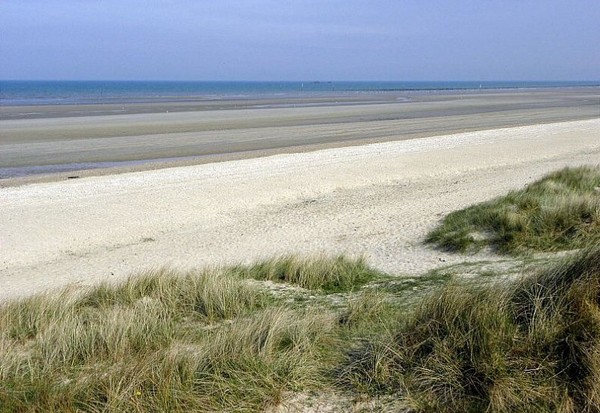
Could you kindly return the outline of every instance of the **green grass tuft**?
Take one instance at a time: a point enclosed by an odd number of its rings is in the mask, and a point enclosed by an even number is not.
[[[386,339],[370,340],[349,354],[344,378],[356,388],[373,394],[390,393],[403,398],[415,411],[424,412],[558,412],[591,412],[600,409],[600,276],[600,247],[595,247],[552,269],[516,282],[500,284],[451,284],[423,301],[411,316]]]
[[[443,221],[440,226],[428,234],[426,241],[446,250],[465,252],[476,251],[485,246],[490,246],[504,253],[524,253],[534,251],[544,251],[548,252],[581,248],[592,244],[600,239],[600,167],[581,167],[579,168],[567,168],[550,174],[522,190],[510,192],[508,195],[449,214]]]
[[[341,256],[332,259],[324,256],[320,256],[309,258],[300,258],[292,256],[286,256],[280,258],[269,260],[250,266],[239,266],[231,270],[244,278],[290,283],[310,290],[321,291],[328,293],[354,291],[370,281],[384,274],[367,266],[364,258],[351,259]]]

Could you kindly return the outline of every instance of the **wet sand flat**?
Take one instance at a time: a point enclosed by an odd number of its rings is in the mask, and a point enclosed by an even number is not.
[[[119,107],[102,105],[79,107],[0,107],[0,177],[9,178],[17,173],[28,176],[35,167],[49,166],[45,171],[50,172],[58,165],[67,165],[67,171],[102,165],[103,171],[78,172],[78,176],[159,168],[261,156],[285,152],[301,152],[325,148],[407,139],[453,133],[600,117],[600,88],[577,88],[570,89],[402,95],[373,98],[367,103],[356,99],[337,103],[329,100],[226,102],[198,103],[171,103],[122,106],[126,114],[107,114]],[[65,179],[65,173],[25,179],[0,179],[0,185],[5,186],[45,179]]]

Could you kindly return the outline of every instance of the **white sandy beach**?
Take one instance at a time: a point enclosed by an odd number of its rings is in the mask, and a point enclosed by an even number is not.
[[[136,271],[168,265],[183,268],[251,261],[284,253],[365,254],[372,265],[394,274],[420,274],[439,265],[462,261],[465,257],[442,253],[422,245],[423,236],[448,212],[520,188],[550,171],[569,166],[600,163],[600,119],[587,120],[489,130],[415,139],[224,162],[34,184],[0,189],[0,300],[26,295],[75,283],[87,284],[105,280],[118,280]]]

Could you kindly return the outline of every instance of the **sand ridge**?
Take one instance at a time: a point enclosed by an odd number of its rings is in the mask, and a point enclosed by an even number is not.
[[[74,283],[86,284],[108,279],[117,280],[137,270],[168,265],[182,268],[252,261],[283,253],[334,253],[366,254],[372,264],[386,271],[397,273],[419,274],[438,265],[465,259],[424,247],[421,243],[423,237],[445,213],[520,187],[550,171],[567,165],[598,164],[600,160],[600,119],[489,130],[259,158],[45,183],[0,189],[0,202],[3,212],[0,218],[0,300],[29,294]]]

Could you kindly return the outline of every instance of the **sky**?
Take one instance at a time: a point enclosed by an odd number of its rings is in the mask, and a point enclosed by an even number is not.
[[[600,0],[239,0],[0,0],[0,79],[33,80],[420,80],[600,80]]]

